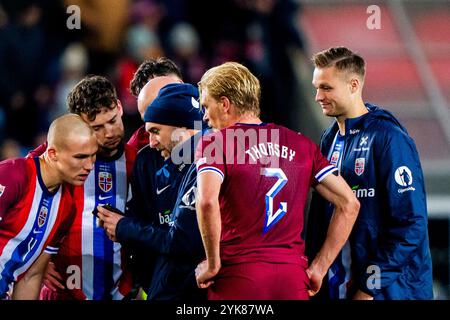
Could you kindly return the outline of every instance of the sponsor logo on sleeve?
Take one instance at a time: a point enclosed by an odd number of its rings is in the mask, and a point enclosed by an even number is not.
[[[410,169],[406,166],[401,166],[396,169],[394,176],[396,183],[405,188],[400,188],[398,189],[398,193],[403,193],[407,191],[415,191],[415,189],[412,185],[413,181],[413,176]]]
[[[337,165],[339,158],[339,151],[334,151],[330,160],[330,163],[335,166],[337,166]]]

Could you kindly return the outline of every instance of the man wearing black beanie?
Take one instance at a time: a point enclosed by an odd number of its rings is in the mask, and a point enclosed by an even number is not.
[[[144,114],[145,127],[149,135],[149,148],[154,148],[161,152],[162,156],[170,154],[165,160],[164,166],[153,177],[149,172],[148,159],[136,160],[133,177],[133,200],[128,203],[127,218],[99,207],[99,217],[103,220],[106,233],[125,246],[132,246],[144,249],[150,259],[154,259],[154,268],[148,271],[151,276],[148,283],[143,285],[148,300],[200,300],[205,298],[205,294],[196,287],[194,268],[205,256],[195,214],[196,169],[193,163],[196,145],[203,133],[202,113],[198,100],[198,89],[190,84],[174,83],[162,88],[153,102],[149,105]],[[135,212],[144,210],[158,216],[160,221],[146,221],[141,218],[136,218]],[[177,199],[172,211],[161,212],[158,204],[169,202],[175,192]]]
[[[146,124],[146,130],[149,134],[150,147],[155,148],[162,152],[165,151],[170,154],[175,146],[182,142],[202,129],[202,114],[198,100],[198,89],[190,84],[180,83],[169,84],[162,88],[154,101],[149,105],[144,114],[144,120]]]

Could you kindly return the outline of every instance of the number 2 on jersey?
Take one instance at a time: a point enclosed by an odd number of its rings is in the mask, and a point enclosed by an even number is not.
[[[281,201],[278,209],[274,214],[273,209],[273,200],[277,193],[284,187],[288,180],[287,177],[281,168],[261,168],[261,175],[268,177],[278,177],[278,180],[266,194],[265,198],[266,208],[266,215],[264,229],[263,234],[267,233],[268,230],[286,214],[287,210],[287,203]]]

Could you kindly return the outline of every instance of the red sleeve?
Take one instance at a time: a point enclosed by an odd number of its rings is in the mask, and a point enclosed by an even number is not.
[[[130,179],[133,169],[134,164],[137,154],[138,151],[133,147],[128,144],[126,145],[125,146],[125,150],[126,166],[127,178]]]
[[[149,143],[149,136],[148,132],[145,131],[145,126],[141,126],[138,130],[137,129],[128,141],[127,144],[128,145],[132,147],[138,151],[144,147]]]
[[[31,157],[36,157],[41,155],[46,151],[47,147],[47,141],[40,145],[36,148],[28,153],[26,157],[28,158]]]
[[[26,172],[27,169],[26,164],[26,160],[23,158],[19,158],[15,159],[6,160],[0,163],[0,217],[2,218],[13,205],[22,198],[23,194],[26,189],[26,185],[28,180]]]
[[[225,166],[224,161],[225,157],[224,148],[224,140],[223,136],[221,132],[215,132],[217,133],[207,134],[203,136],[198,145],[196,151],[196,163],[198,175],[205,172],[213,172],[219,175],[223,182],[225,175]]]

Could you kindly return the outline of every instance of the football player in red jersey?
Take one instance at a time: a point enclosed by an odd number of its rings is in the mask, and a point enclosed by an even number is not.
[[[201,103],[205,109],[205,121],[220,131],[203,137],[197,152],[198,184],[197,214],[207,259],[198,265],[196,272],[198,287],[209,288],[208,299],[282,299],[305,299],[319,290],[323,277],[349,235],[358,213],[359,203],[350,188],[341,177],[334,174],[336,170],[321,154],[318,146],[306,137],[279,125],[261,122],[259,115],[260,84],[257,78],[243,65],[229,62],[208,70],[199,83]],[[302,235],[304,224],[304,209],[310,187],[314,187],[337,206],[328,232],[328,236],[321,250],[309,267],[304,251],[304,242]]]
[[[101,76],[87,76],[76,85],[68,95],[67,102],[70,112],[77,114],[94,130],[99,146],[96,163],[82,190],[75,195],[77,199],[76,204],[77,213],[75,221],[62,243],[59,251],[49,266],[41,298],[46,299],[108,300],[113,299],[122,299],[130,293],[132,288],[131,274],[125,269],[126,255],[123,248],[109,239],[102,228],[97,223],[97,218],[91,214],[93,209],[99,205],[109,204],[124,212],[126,203],[129,197],[129,179],[137,150],[124,144],[124,128],[122,120],[123,109],[114,87],[109,80]]]
[[[0,163],[0,299],[5,297],[14,281],[13,299],[38,299],[42,278],[51,255],[57,252],[62,238],[67,232],[73,222],[75,214],[74,207],[73,187],[69,185],[82,186],[88,178],[90,172],[93,168],[97,150],[97,141],[92,129],[77,115],[72,114],[63,116],[53,121],[48,132],[48,146],[45,153],[39,157],[19,158],[7,160]]]

